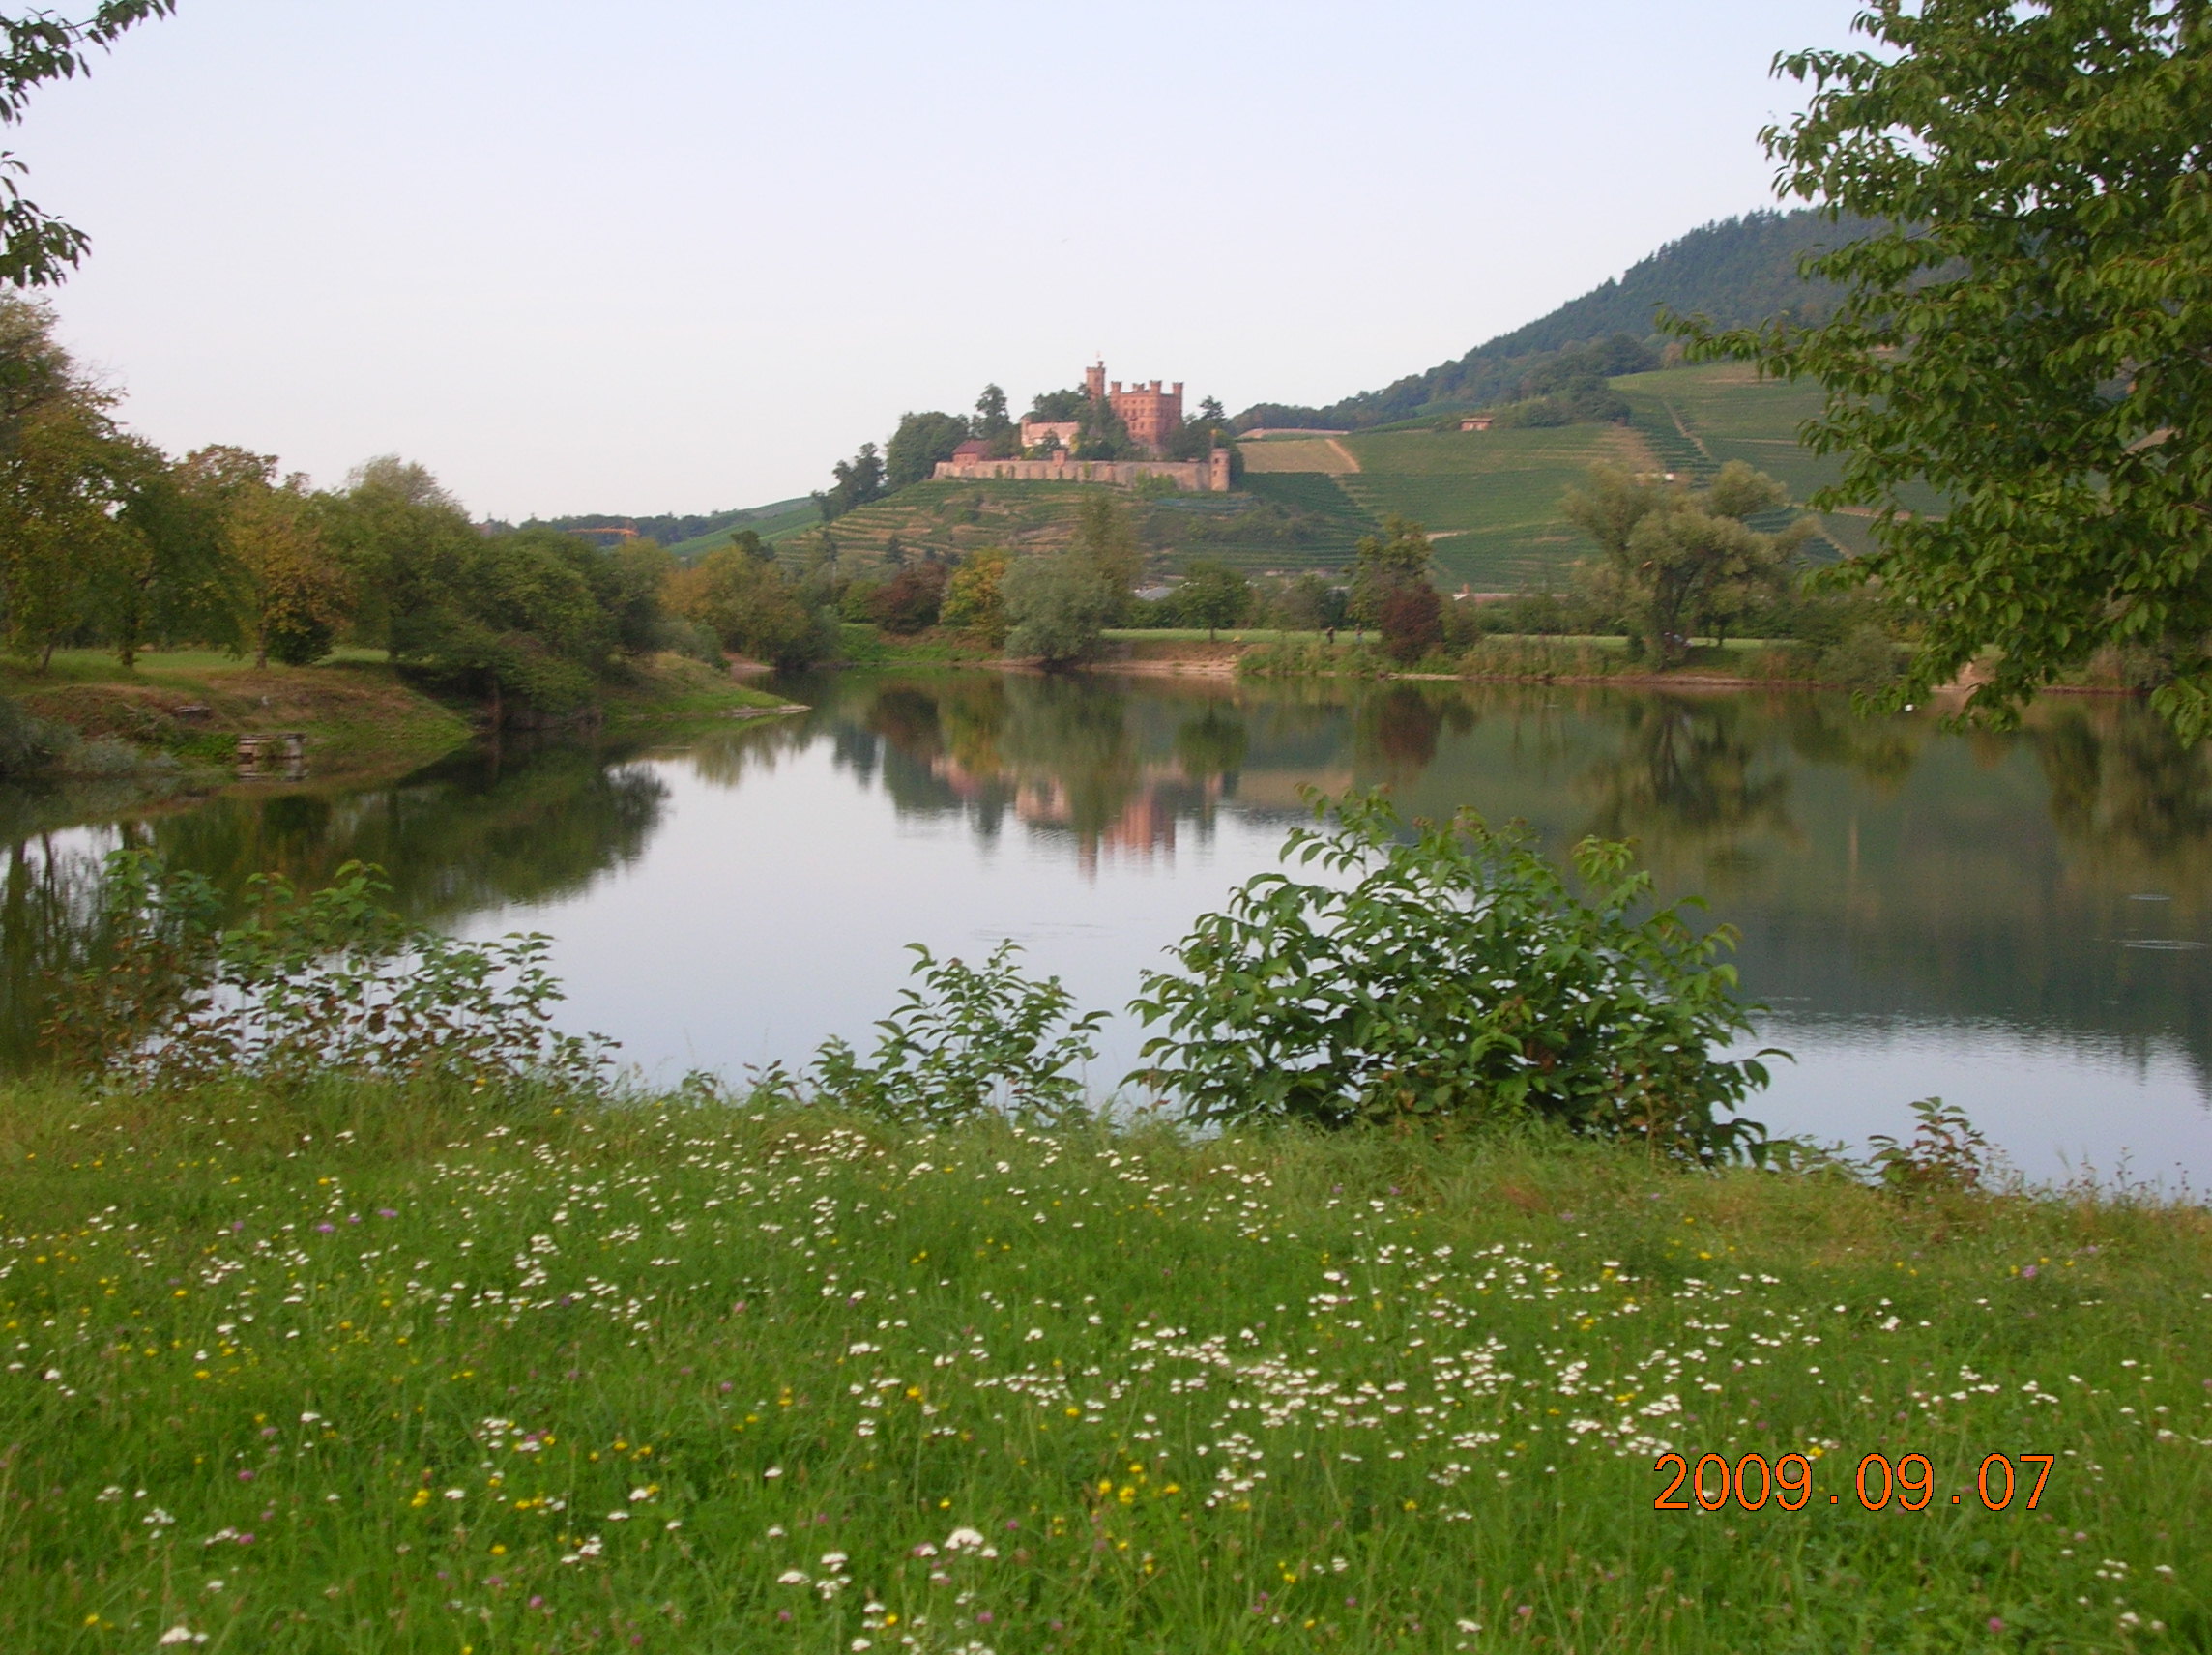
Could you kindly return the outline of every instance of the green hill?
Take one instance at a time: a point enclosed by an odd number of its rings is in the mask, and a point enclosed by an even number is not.
[[[1660,309],[1704,315],[1721,326],[1752,325],[1787,310],[1815,315],[1832,305],[1835,292],[1823,284],[1807,283],[1797,274],[1798,262],[1808,251],[1853,238],[1866,227],[1855,219],[1833,225],[1810,210],[1791,213],[1761,212],[1703,226],[1541,319],[1478,345],[1463,357],[1323,408],[1263,403],[1237,417],[1239,428],[1299,426],[1361,430],[1445,409],[1481,407],[1519,399],[1557,358],[1595,341],[1615,340],[1634,348],[1653,336]],[[1624,363],[1600,371],[1622,372]]]
[[[1469,432],[1436,430],[1356,436],[1343,440],[1361,465],[1360,472],[1335,479],[1376,521],[1394,514],[1421,523],[1437,542],[1438,561],[1447,585],[1468,585],[1478,591],[1505,591],[1540,586],[1591,548],[1561,513],[1558,501],[1591,464],[1605,461],[1640,470],[1652,469],[1650,456],[1631,428],[1609,423],[1566,427]]]
[[[1590,465],[1600,461],[1701,480],[1737,458],[1785,481],[1798,503],[1840,475],[1840,462],[1813,454],[1797,444],[1796,431],[1821,405],[1817,386],[1761,381],[1746,365],[1720,363],[1624,375],[1608,382],[1631,408],[1629,422],[1461,432],[1449,421],[1408,430],[1355,433],[1330,443],[1308,441],[1250,445],[1266,453],[1265,464],[1304,463],[1327,470],[1247,473],[1246,487],[1321,512],[1339,497],[1356,507],[1357,518],[1340,516],[1354,539],[1394,513],[1419,522],[1432,534],[1445,584],[1497,593],[1563,584],[1569,565],[1595,549],[1560,513],[1559,500]],[[1870,550],[1864,518],[1837,514],[1821,520],[1825,539],[1810,548],[1816,559]]]
[[[720,515],[706,529],[693,537],[670,544],[669,549],[679,559],[687,563],[729,542],[732,533],[748,528],[769,540],[819,521],[819,512],[810,497],[803,497]]]

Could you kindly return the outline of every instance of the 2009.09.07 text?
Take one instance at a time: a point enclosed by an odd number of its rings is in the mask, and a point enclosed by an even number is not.
[[[1674,1474],[1653,1503],[1658,1511],[1723,1510],[1732,1500],[1746,1511],[1762,1510],[1771,1498],[1783,1511],[1799,1511],[1816,1501],[1812,1461],[1802,1454],[1789,1453],[1770,1466],[1762,1455],[1751,1452],[1732,1464],[1718,1454],[1705,1454],[1693,1465],[1683,1454],[1659,1455],[1654,1471]],[[1903,1510],[1921,1512],[1936,1500],[1936,1480],[1932,1464],[1925,1455],[1909,1454],[1893,1464],[1882,1454],[1868,1454],[1859,1463],[1852,1486],[1857,1501],[1867,1510],[1878,1512],[1894,1502]],[[2042,1496],[2056,1456],[2022,1453],[2015,1459],[1993,1453],[1982,1461],[1974,1487],[1982,1504],[1991,1511],[2007,1510],[2018,1495],[2024,1496],[2024,1509],[2034,1510]],[[1831,1493],[1823,1503],[1839,1506],[1845,1496]],[[1950,1495],[1949,1504],[1959,1505],[1967,1497],[1963,1493]],[[2026,1467],[2039,1467],[2029,1486]]]

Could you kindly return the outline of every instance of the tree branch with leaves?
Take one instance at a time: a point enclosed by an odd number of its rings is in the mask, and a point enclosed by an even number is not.
[[[1726,333],[1675,319],[1702,354],[1755,362],[1765,375],[1819,382],[1826,406],[1800,433],[1808,448],[1844,457],[1844,480],[1813,497],[1815,508],[1871,508],[1877,550],[1839,578],[1877,580],[1919,621],[1919,644],[1891,703],[1920,699],[1985,656],[1994,660],[1968,710],[1993,724],[2015,722],[2024,701],[2110,646],[2154,653],[2166,670],[2152,702],[2187,741],[2212,737],[2212,2],[2197,0],[1876,0],[1854,22],[1875,49],[1805,51],[1777,59],[1777,71],[1814,88],[1804,114],[1762,134],[1782,193],[1888,225],[1803,260],[1803,274],[1841,285],[1846,298],[1820,327],[1787,319]],[[1924,485],[1942,499],[1940,511],[1912,508]]]

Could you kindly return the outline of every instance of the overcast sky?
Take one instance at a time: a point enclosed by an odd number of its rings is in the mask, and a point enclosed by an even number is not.
[[[43,91],[10,145],[32,166],[31,195],[93,234],[93,257],[57,300],[66,340],[128,393],[127,418],[172,450],[221,440],[271,452],[326,483],[381,451],[425,462],[481,515],[688,511],[764,503],[826,484],[829,465],[915,408],[967,409],[989,379],[1022,405],[1102,352],[1115,378],[1185,380],[1191,398],[1324,402],[1431,365],[1552,308],[1697,224],[1770,202],[1758,130],[1796,108],[1799,88],[1767,75],[1775,51],[1843,41],[1855,0],[1363,0],[1358,4],[895,4],[842,0],[182,0],[178,16],[134,30],[87,80]]]

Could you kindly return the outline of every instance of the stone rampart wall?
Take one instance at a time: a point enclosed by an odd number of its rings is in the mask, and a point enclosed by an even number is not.
[[[1126,486],[1145,477],[1164,477],[1173,479],[1179,488],[1192,492],[1219,492],[1228,489],[1226,463],[1157,461],[1047,460],[963,458],[938,462],[934,477],[944,479],[1102,483]]]

